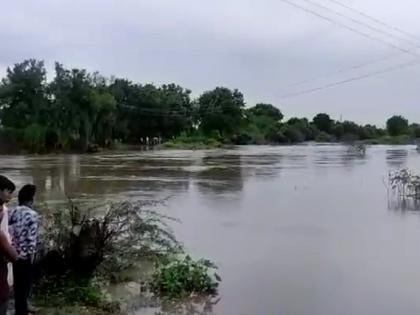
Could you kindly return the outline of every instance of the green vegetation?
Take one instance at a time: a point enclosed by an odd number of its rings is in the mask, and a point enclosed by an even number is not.
[[[383,129],[370,125],[359,125],[350,121],[338,122],[325,113],[319,113],[311,120],[304,118],[292,118],[284,122],[282,113],[275,105],[262,103],[247,107],[241,91],[220,87],[204,92],[196,99],[190,99],[191,91],[175,84],[166,84],[161,86],[135,83],[125,79],[117,78],[108,79],[97,73],[90,73],[82,69],[68,69],[59,63],[55,64],[55,77],[48,82],[43,62],[31,59],[17,64],[7,70],[6,77],[0,81],[0,146],[2,152],[23,151],[39,153],[45,152],[70,151],[94,152],[100,149],[124,145],[155,144],[163,140],[165,148],[177,148],[198,149],[219,147],[223,144],[268,144],[299,143],[305,141],[331,142],[336,141],[344,142],[365,141],[372,143],[406,143],[420,137],[420,125],[416,124],[409,125],[408,120],[400,116],[393,116],[386,123],[387,128]]]
[[[95,280],[75,278],[67,276],[60,276],[56,276],[42,279],[36,288],[36,302],[38,306],[56,307],[75,305],[81,305],[101,309],[105,311],[112,309],[112,303],[106,303],[106,299],[104,294],[101,290],[100,284],[95,282]]]
[[[190,297],[197,295],[213,295],[217,293],[217,290],[220,280],[219,276],[215,272],[216,266],[210,261],[202,259],[196,261],[187,255],[184,259],[177,259],[169,262],[158,267],[153,276],[151,283],[151,289],[156,293],[169,299]]]
[[[129,280],[149,283],[150,290],[160,299],[185,297],[193,295],[216,295],[219,277],[210,275],[211,270],[215,269],[215,265],[204,259],[195,261],[188,257],[182,260],[176,257],[185,256],[184,250],[177,240],[168,224],[175,219],[156,213],[152,208],[162,203],[154,201],[138,201],[107,204],[89,209],[82,209],[70,202],[68,208],[55,211],[46,216],[44,239],[46,247],[38,264],[42,277],[35,287],[35,299],[38,305],[49,308],[70,306],[89,307],[100,313],[113,313],[122,307],[120,301],[112,297],[107,289],[110,283],[121,281],[140,265],[152,268],[148,273],[137,273],[138,278]]]
[[[409,130],[408,120],[401,116],[394,116],[387,120],[387,128],[389,135],[394,136],[398,136],[407,134]]]
[[[173,149],[194,150],[213,149],[222,147],[224,145],[220,141],[212,137],[208,136],[200,135],[195,135],[193,134],[189,136],[185,135],[182,135],[172,140],[166,142],[161,146],[166,149]]]

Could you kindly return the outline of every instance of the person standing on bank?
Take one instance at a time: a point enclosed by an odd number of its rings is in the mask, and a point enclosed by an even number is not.
[[[3,226],[7,226],[7,221],[5,225],[3,220],[7,220],[7,212],[5,204],[11,200],[15,187],[14,183],[7,178],[0,175],[0,224],[2,227],[0,230],[0,315],[6,315],[7,313],[9,296],[10,296],[10,290],[8,280],[8,262],[16,262],[18,258],[18,255],[15,249],[11,246],[8,232],[3,229]]]
[[[34,185],[28,184],[21,188],[18,194],[18,198],[19,206],[12,211],[9,218],[9,227],[13,245],[16,250],[19,257],[17,261],[13,264],[14,290],[15,298],[15,315],[28,315],[28,298],[30,293],[32,282],[32,267],[37,247],[37,243],[39,223],[39,215],[33,208],[33,204],[36,188]]]

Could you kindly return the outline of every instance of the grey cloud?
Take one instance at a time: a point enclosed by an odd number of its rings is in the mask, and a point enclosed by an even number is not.
[[[192,89],[197,94],[218,85],[225,85],[243,91],[249,105],[259,101],[271,102],[281,108],[288,116],[297,115],[310,116],[320,111],[329,111],[337,118],[341,115],[346,118],[364,122],[382,123],[391,113],[400,112],[413,120],[419,120],[420,108],[416,106],[419,99],[419,67],[406,69],[297,97],[282,99],[282,95],[360,74],[360,70],[313,82],[309,85],[289,88],[290,83],[319,76],[397,52],[382,44],[374,42],[289,6],[279,0],[215,0],[209,1],[187,0],[158,0],[150,1],[136,0],[114,1],[106,0],[72,1],[41,0],[35,1],[25,0],[4,3],[0,16],[0,71],[4,72],[5,67],[28,57],[44,59],[50,71],[55,60],[70,66],[82,67],[109,75],[123,76],[137,81],[154,83],[175,82]],[[420,36],[420,23],[416,16],[420,9],[420,2],[413,0],[405,0],[404,5],[391,0],[340,0]],[[400,56],[391,61],[368,68],[363,72],[373,71],[409,60],[408,56]],[[303,0],[292,0],[304,5]]]

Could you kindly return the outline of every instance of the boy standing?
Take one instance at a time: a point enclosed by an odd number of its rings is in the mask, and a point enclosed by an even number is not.
[[[9,222],[9,227],[13,245],[17,252],[19,259],[13,265],[14,286],[15,300],[15,315],[28,315],[28,299],[32,283],[32,267],[37,245],[39,218],[38,213],[32,209],[36,189],[35,185],[27,184],[19,191],[18,198],[19,206],[14,209],[10,215]]]

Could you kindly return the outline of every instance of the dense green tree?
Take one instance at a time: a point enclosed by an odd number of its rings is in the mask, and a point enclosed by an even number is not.
[[[212,131],[218,131],[221,135],[226,136],[232,135],[240,129],[243,119],[243,109],[245,105],[244,99],[242,93],[237,90],[233,90],[233,91],[223,87],[218,87],[211,91],[205,92],[198,98],[198,112],[200,121],[200,125],[204,132],[208,133]]]
[[[54,122],[56,130],[59,130],[59,137],[60,141],[63,146],[72,143],[84,149],[88,147],[91,142],[93,134],[93,126],[95,121],[97,108],[92,101],[93,85],[91,76],[84,69],[74,69],[70,70],[66,69],[60,64],[56,63],[55,69],[56,75],[52,83],[50,89],[53,101],[52,107],[52,111],[57,120]]]
[[[409,128],[410,128],[410,132],[412,136],[416,138],[420,138],[420,124],[414,123],[412,124],[411,124]]]
[[[288,126],[292,126],[295,129],[299,130],[299,131],[304,137],[304,141],[314,141],[317,136],[319,132],[319,131],[315,125],[309,123],[308,119],[304,118],[299,118],[293,117],[288,120],[287,123]]]
[[[238,91],[221,87],[205,92],[197,99],[191,100],[191,91],[173,83],[160,86],[134,83],[125,79],[113,78],[109,80],[96,72],[90,73],[82,69],[68,69],[59,63],[55,64],[55,75],[52,81],[47,83],[44,62],[30,59],[8,68],[6,75],[0,82],[0,135],[3,147],[13,147],[14,142],[31,151],[42,152],[47,150],[68,149],[86,149],[93,145],[108,147],[116,140],[138,144],[142,139],[160,137],[168,139],[182,135],[185,139],[194,135],[201,139],[209,139],[213,138],[217,141],[241,144],[294,143],[305,141],[349,141],[379,139],[388,134],[392,136],[407,135],[413,138],[420,138],[420,128],[418,124],[408,125],[408,120],[400,116],[393,116],[387,122],[387,130],[370,125],[359,125],[352,121],[336,122],[327,114],[321,113],[315,116],[310,123],[308,119],[294,117],[283,123],[283,114],[278,108],[270,104],[260,103],[246,110],[243,94]]]
[[[116,101],[112,94],[105,89],[101,88],[96,88],[91,92],[91,96],[90,101],[93,108],[91,117],[93,126],[92,131],[92,140],[96,143],[103,146],[108,146],[112,143],[114,131],[114,127],[116,123]]]
[[[328,114],[322,113],[318,113],[313,119],[313,124],[321,131],[328,133],[330,133],[333,127],[334,122],[330,117]]]
[[[373,139],[383,137],[385,134],[386,136],[386,131],[383,129],[378,128],[375,126],[367,124],[368,125],[365,125],[360,127],[359,136],[361,140]]]
[[[15,65],[11,68],[7,68],[7,76],[1,81],[0,88],[0,97],[1,119],[3,125],[7,127],[25,128],[31,124],[44,124],[48,122],[48,117],[46,111],[48,104],[48,100],[46,94],[46,70],[42,61],[37,61],[33,59],[29,59]]]
[[[361,127],[355,123],[351,121],[346,121],[342,122],[336,122],[333,126],[331,132],[337,140],[349,142],[359,140]]]
[[[289,142],[294,143],[299,143],[305,141],[305,136],[300,129],[298,125],[289,125],[287,124],[282,127],[282,134],[287,138]]]
[[[276,107],[271,104],[260,103],[255,105],[255,106],[248,109],[248,112],[253,115],[258,117],[262,116],[267,117],[277,122],[280,122],[283,118],[284,117],[280,110]]]
[[[386,124],[387,126],[388,133],[392,136],[396,136],[400,135],[407,134],[409,130],[408,127],[408,120],[401,116],[399,116],[395,115],[388,119]]]

